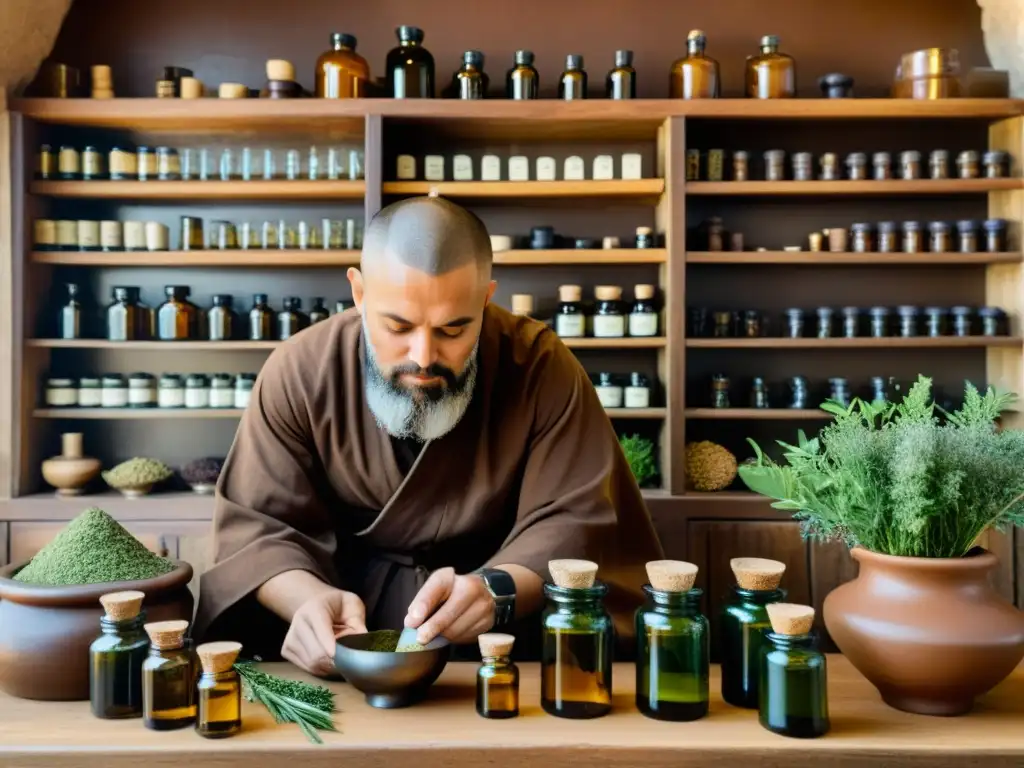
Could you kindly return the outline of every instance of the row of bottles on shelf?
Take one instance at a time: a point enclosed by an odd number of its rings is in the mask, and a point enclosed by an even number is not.
[[[248,406],[257,376],[253,373],[230,374],[226,373],[164,373],[158,376],[145,372],[137,372],[126,375],[118,373],[72,376],[51,375],[46,380],[42,400],[48,408],[188,408],[243,409]]]
[[[872,307],[866,310],[856,307],[844,307],[838,310],[824,305],[811,311],[799,308],[791,308],[784,311],[780,328],[773,330],[769,314],[758,310],[728,311],[698,307],[689,309],[687,335],[692,338],[819,338],[896,337],[989,336],[1001,336],[1009,333],[1007,312],[995,307],[972,308],[967,306],[933,307],[898,306],[895,312],[884,306]],[[815,318],[811,323],[805,322],[809,315]]]
[[[467,154],[454,154],[448,166],[445,156],[436,154],[425,155],[421,165],[415,155],[403,154],[396,158],[395,172],[397,181],[423,180],[428,181],[531,181],[530,159],[525,155],[512,155],[504,162],[507,170],[503,173],[502,158],[495,154],[485,154],[480,158],[478,180],[475,171],[473,157]],[[590,180],[637,180],[643,178],[643,156],[639,153],[628,152],[620,155],[618,176],[615,169],[616,162],[613,155],[601,154],[593,157]],[[537,156],[534,161],[533,181],[558,181],[558,164],[554,157],[547,156]],[[573,155],[563,160],[561,180],[587,180],[585,161],[581,156]]]
[[[562,285],[558,287],[559,301],[554,318],[553,326],[556,333],[562,338],[580,338],[588,336],[599,338],[640,337],[656,337],[659,333],[659,314],[655,304],[655,285],[639,284],[634,286],[634,301],[631,306],[622,300],[622,287],[612,285],[595,286],[594,291],[595,302],[585,304],[582,300],[582,288],[578,285]]]
[[[552,226],[539,226],[531,228],[530,236],[490,235],[492,251],[496,253],[507,251],[519,246],[532,250],[559,250],[563,249],[590,250],[598,249],[609,250],[622,248],[621,239],[617,236],[606,236],[601,239],[582,237],[573,237],[556,233]],[[651,227],[636,227],[633,247],[638,250],[656,248],[658,241]]]

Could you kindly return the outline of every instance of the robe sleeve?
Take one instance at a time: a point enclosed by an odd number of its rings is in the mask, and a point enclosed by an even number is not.
[[[487,565],[516,564],[534,571],[546,581],[551,581],[547,565],[550,559],[575,558],[591,560],[600,565],[597,578],[610,586],[605,605],[614,618],[618,636],[624,640],[633,637],[633,612],[643,601],[642,585],[646,582],[645,562],[665,557],[639,488],[619,444],[617,436],[589,378],[577,359],[559,340],[547,340],[549,350],[539,356],[527,379],[527,391],[532,393],[534,418],[515,521],[500,550],[488,561]]]
[[[201,637],[211,625],[241,601],[252,598],[254,591],[269,579],[288,570],[306,570],[328,583],[337,583],[333,558],[336,548],[336,534],[323,499],[331,497],[310,429],[307,387],[313,386],[301,379],[301,366],[294,349],[286,345],[273,352],[254,385],[251,403],[245,411],[217,483],[212,536],[212,565],[201,577],[195,634]],[[253,609],[256,600],[250,599],[248,609]]]

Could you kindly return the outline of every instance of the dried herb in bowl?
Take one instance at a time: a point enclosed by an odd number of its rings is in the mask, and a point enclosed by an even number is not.
[[[108,485],[115,489],[132,488],[137,488],[164,481],[171,477],[173,473],[167,466],[158,460],[136,457],[121,463],[109,470],[103,472],[102,477]]]

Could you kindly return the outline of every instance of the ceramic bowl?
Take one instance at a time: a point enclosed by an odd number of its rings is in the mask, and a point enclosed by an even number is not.
[[[376,708],[395,708],[408,706],[425,698],[430,687],[438,678],[449,660],[451,649],[449,642],[443,637],[436,638],[419,651],[395,652],[366,650],[374,641],[374,633],[347,635],[338,640],[335,651],[335,665],[343,677],[365,696],[367,703]]]

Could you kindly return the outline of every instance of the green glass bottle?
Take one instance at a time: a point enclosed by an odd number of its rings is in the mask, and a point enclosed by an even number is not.
[[[826,734],[830,727],[828,707],[826,657],[818,648],[812,629],[815,610],[811,607],[777,602],[767,607],[772,627],[762,654],[759,694],[759,721],[764,728],[780,735],[798,738],[815,738]]]
[[[759,706],[758,690],[762,650],[770,624],[766,607],[770,604],[785,601],[786,592],[778,587],[786,566],[781,562],[759,558],[733,558],[731,564],[737,582],[723,608],[718,635],[721,655],[721,692],[723,700],[734,706],[755,709]]]
[[[643,586],[647,601],[635,614],[637,644],[635,705],[642,714],[655,719],[673,721],[689,721],[704,717],[708,713],[709,697],[709,631],[707,619],[700,613],[700,600],[704,591],[692,587],[697,573],[696,565],[678,561],[656,561],[646,564],[650,583]]]
[[[597,565],[589,561],[575,560],[553,560],[548,565],[554,582],[543,585],[546,603],[542,616],[541,706],[549,714],[565,718],[582,719],[600,717],[610,712],[612,695],[612,664],[614,637],[613,623],[602,602],[608,591],[607,585],[595,581]]]
[[[139,717],[143,715],[142,668],[148,654],[150,641],[143,629],[145,614],[140,610],[144,594],[136,590],[104,594],[100,599],[106,613],[100,620],[101,634],[90,646],[90,702],[93,715],[99,718],[116,719]]]

